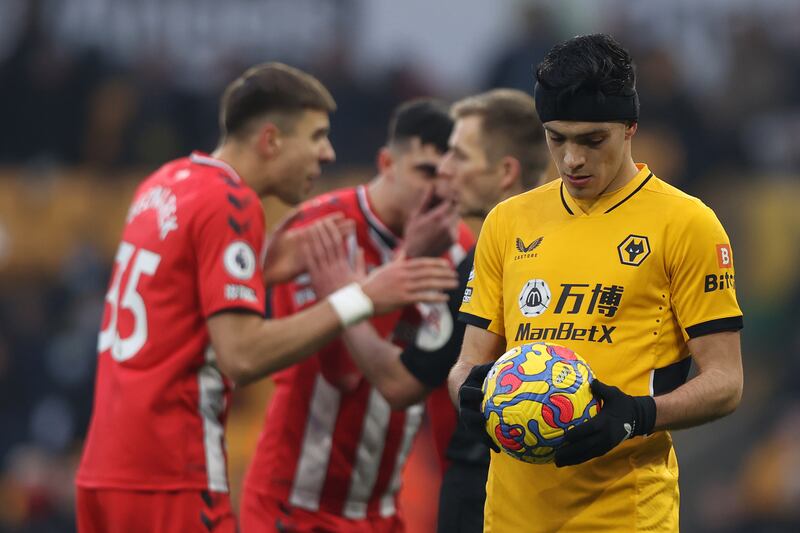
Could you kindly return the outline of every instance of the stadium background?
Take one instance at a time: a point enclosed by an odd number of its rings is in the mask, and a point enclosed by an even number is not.
[[[683,531],[800,531],[800,388],[796,385],[800,358],[800,208],[800,3],[791,0],[601,1],[364,0],[3,0],[0,4],[0,424],[0,532],[72,532],[73,475],[91,408],[96,336],[113,251],[134,184],[162,162],[197,149],[212,151],[216,138],[217,99],[223,85],[251,63],[279,59],[309,70],[326,82],[340,105],[331,123],[338,162],[326,170],[317,190],[369,180],[391,107],[410,96],[433,95],[451,100],[498,85],[532,91],[532,66],[554,42],[579,33],[611,32],[630,49],[637,60],[642,113],[633,153],[662,177],[700,197],[716,210],[732,238],[737,269],[737,289],[747,320],[743,338],[746,377],[744,402],[734,415],[705,428],[675,433],[681,469]],[[229,429],[232,472],[235,487],[259,430],[268,382],[237,392]],[[406,505],[419,532],[432,517],[437,467],[423,436],[410,469]],[[268,219],[273,222],[284,208],[267,204]]]

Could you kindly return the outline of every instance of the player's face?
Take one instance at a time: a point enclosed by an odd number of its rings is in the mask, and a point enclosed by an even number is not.
[[[544,124],[548,147],[565,187],[574,199],[593,199],[606,192],[610,192],[624,185],[623,164],[630,153],[630,140],[636,129],[636,124],[629,126],[623,123],[611,122],[598,123],[594,122],[550,121]]]
[[[422,144],[418,138],[412,138],[407,145],[395,150],[393,157],[392,172],[395,186],[393,191],[396,203],[404,212],[408,216],[420,202],[430,187],[434,187],[435,194],[439,199],[450,198],[451,192],[449,180],[438,173],[437,169],[443,154],[432,144]]]
[[[282,178],[277,185],[276,195],[287,204],[294,205],[299,203],[308,197],[315,179],[321,175],[321,164],[335,161],[335,153],[328,137],[330,126],[328,114],[324,111],[310,110],[305,110],[296,121],[293,128],[282,135],[280,153],[280,171]]]
[[[482,118],[478,116],[468,116],[457,120],[449,140],[449,149],[443,158],[439,168],[440,173],[451,178],[454,196],[461,216],[485,216],[498,201],[502,193],[499,186],[501,177],[499,165],[490,165],[482,139]]]

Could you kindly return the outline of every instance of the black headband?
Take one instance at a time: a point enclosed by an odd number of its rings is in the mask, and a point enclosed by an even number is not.
[[[639,102],[637,92],[633,90],[627,95],[606,95],[598,90],[594,91],[583,89],[572,92],[561,90],[548,89],[537,82],[534,91],[534,99],[537,112],[542,123],[554,121],[601,122],[630,121],[638,121],[639,113]]]

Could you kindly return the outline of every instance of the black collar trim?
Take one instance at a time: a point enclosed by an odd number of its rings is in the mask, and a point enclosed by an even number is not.
[[[652,171],[639,186],[626,197],[622,200],[604,212],[608,213],[615,209],[625,202],[633,196],[640,190],[645,186],[645,185],[653,176]]]
[[[393,234],[377,217],[372,210],[369,204],[367,197],[366,187],[362,185],[356,188],[357,199],[359,207],[368,225],[383,242],[384,245],[390,249],[396,248],[398,244],[398,240]]]
[[[563,191],[564,187],[563,182],[560,185],[560,193],[561,201],[564,207],[569,214],[574,216],[574,213],[570,208],[566,202],[565,197]]]

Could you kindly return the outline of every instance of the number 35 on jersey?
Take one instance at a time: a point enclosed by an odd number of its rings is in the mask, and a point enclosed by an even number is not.
[[[98,340],[98,353],[109,350],[114,360],[122,362],[134,357],[147,341],[148,331],[147,311],[146,304],[139,291],[139,286],[142,275],[151,276],[155,274],[161,260],[160,255],[123,241],[120,245],[115,258],[115,269],[112,282],[104,300],[108,305],[108,321],[106,327],[100,332]],[[133,318],[133,325],[130,331],[121,332],[119,316],[122,310],[128,310]],[[128,271],[126,283],[122,286],[122,279]]]

